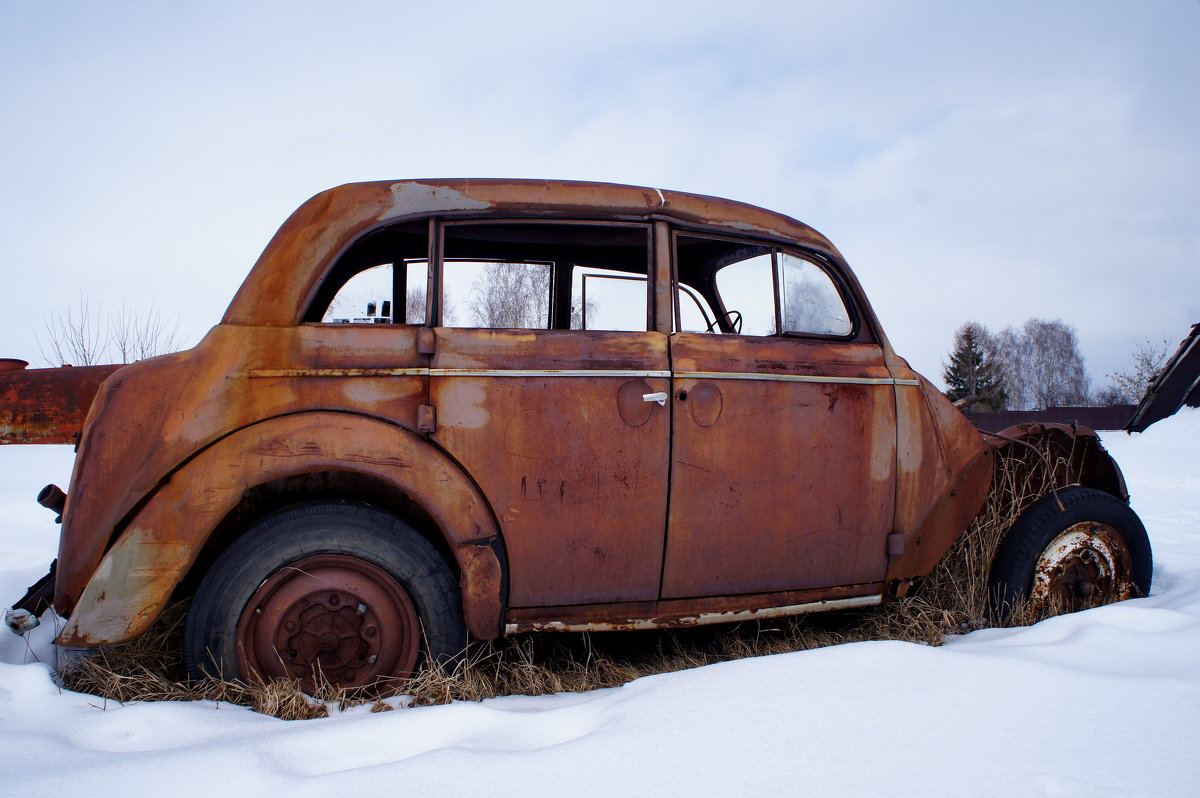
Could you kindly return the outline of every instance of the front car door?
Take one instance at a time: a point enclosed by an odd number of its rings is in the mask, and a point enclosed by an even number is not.
[[[876,592],[886,570],[886,538],[892,528],[895,493],[896,433],[894,383],[884,361],[883,351],[862,319],[831,258],[752,241],[680,232],[673,237],[677,331],[671,336],[670,359],[673,376],[670,501],[662,599],[777,592],[854,585],[863,593]]]

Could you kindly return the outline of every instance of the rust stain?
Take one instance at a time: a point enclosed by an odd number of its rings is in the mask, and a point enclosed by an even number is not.
[[[104,380],[123,366],[119,365],[99,365],[93,366],[22,370],[0,370],[0,444],[67,444],[76,443],[93,400]]]

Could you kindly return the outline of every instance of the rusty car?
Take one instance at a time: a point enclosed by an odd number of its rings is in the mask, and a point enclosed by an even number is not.
[[[191,675],[317,677],[351,688],[409,675],[425,661],[452,662],[469,641],[538,630],[626,630],[717,623],[874,605],[909,595],[967,529],[987,498],[998,450],[1050,440],[1064,444],[1070,475],[1057,491],[1034,504],[1008,534],[990,574],[997,601],[1035,594],[1108,601],[1147,594],[1152,554],[1118,468],[1089,429],[1043,423],[986,436],[894,350],[849,264],[827,238],[788,216],[726,199],[636,186],[548,180],[444,179],[349,184],[320,193],[298,208],[273,237],[216,326],[193,348],[127,365],[8,370],[0,374],[0,441],[77,444],[69,491],[48,485],[40,498],[62,521],[57,561],[6,616],[18,632],[51,607],[65,620],[56,642],[85,648],[117,643],[145,633],[172,600],[189,599],[183,656]]]

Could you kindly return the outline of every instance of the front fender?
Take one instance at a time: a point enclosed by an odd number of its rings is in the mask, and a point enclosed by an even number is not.
[[[312,412],[273,418],[242,429],[216,442],[183,465],[160,486],[105,556],[85,587],[67,625],[56,641],[61,645],[90,646],[123,642],[144,633],[158,616],[178,584],[189,571],[215,527],[241,502],[245,489],[292,476],[322,471],[350,471],[390,483],[420,505],[438,525],[459,566],[464,613],[469,631],[478,638],[489,639],[500,635],[504,608],[502,563],[496,552],[499,530],[484,497],[456,464],[416,434],[376,419],[339,412]]]

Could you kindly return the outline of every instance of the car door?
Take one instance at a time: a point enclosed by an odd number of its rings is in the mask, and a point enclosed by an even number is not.
[[[675,238],[677,331],[671,336],[670,359],[673,376],[670,502],[662,593],[664,599],[783,591],[880,582],[886,568],[886,538],[893,524],[896,437],[894,385],[879,346],[863,326],[845,287],[828,261],[766,244],[680,233]]]
[[[430,371],[430,403],[437,417],[430,438],[463,465],[490,502],[502,529],[508,562],[508,605],[513,608],[656,600],[662,567],[668,471],[669,411],[648,394],[665,403],[670,381],[666,334],[649,330],[651,239],[647,225],[485,220],[441,225],[436,340]],[[583,275],[593,276],[590,296],[582,295]]]

